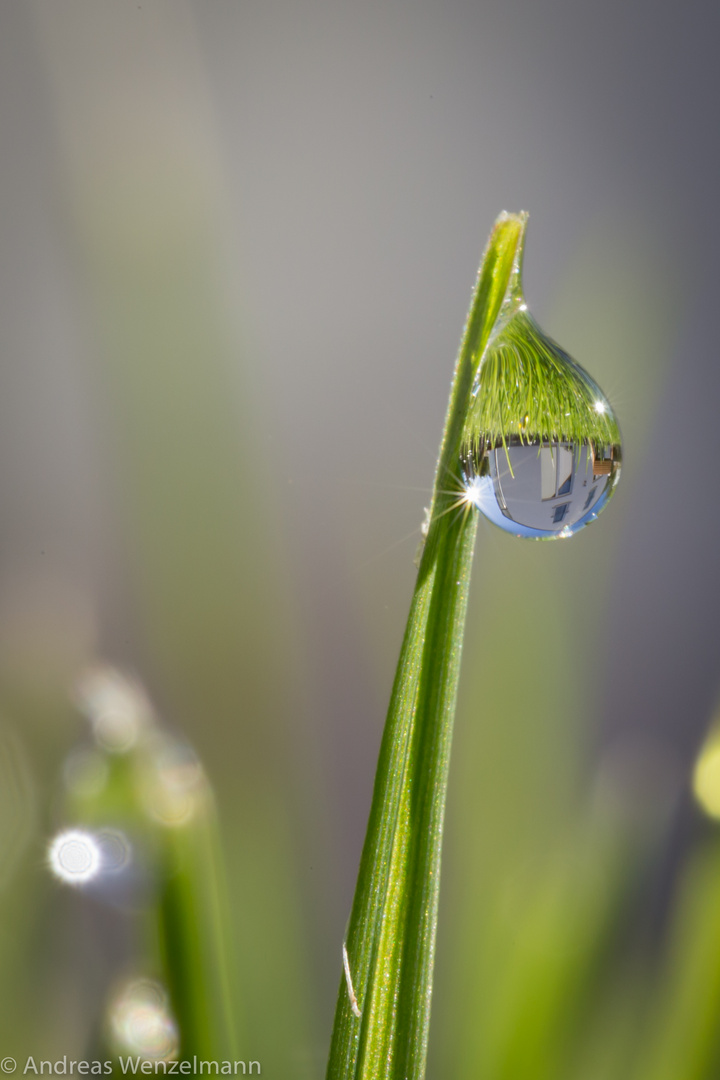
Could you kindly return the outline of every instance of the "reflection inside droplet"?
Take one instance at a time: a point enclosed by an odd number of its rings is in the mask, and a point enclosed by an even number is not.
[[[619,426],[609,401],[592,377],[541,329],[526,309],[522,295],[519,259],[493,332],[481,359],[472,388],[460,452],[464,501],[473,505],[498,526],[516,536],[537,540],[570,536],[598,517],[615,489],[620,476],[621,438]]]
[[[621,455],[619,443],[598,448],[590,441],[579,443],[567,441],[527,440],[520,436],[510,436],[502,443],[491,446],[481,443],[463,458],[461,463],[467,501],[478,508],[487,518],[506,531],[523,538],[548,539],[569,537],[597,518],[612,494],[619,478]]]

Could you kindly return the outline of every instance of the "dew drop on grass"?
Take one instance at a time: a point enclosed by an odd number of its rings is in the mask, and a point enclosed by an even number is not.
[[[619,425],[609,402],[592,378],[541,330],[523,306],[512,314],[489,344],[473,390],[471,421],[460,463],[465,500],[502,529],[518,537],[532,539],[568,538],[597,518],[615,491],[620,474],[622,452]]]

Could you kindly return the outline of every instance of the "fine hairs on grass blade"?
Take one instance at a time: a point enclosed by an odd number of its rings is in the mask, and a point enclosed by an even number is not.
[[[343,955],[343,968],[328,1067],[328,1080],[423,1080],[426,1064],[438,906],[441,848],[450,750],[478,509],[513,535],[543,540],[570,535],[595,517],[614,490],[620,471],[620,434],[606,398],[585,372],[543,334],[527,314],[520,281],[527,214],[502,214],[496,223],[483,258],[455,370],[429,514],[429,524],[382,740],[367,832]],[[513,498],[504,496],[516,484]]]

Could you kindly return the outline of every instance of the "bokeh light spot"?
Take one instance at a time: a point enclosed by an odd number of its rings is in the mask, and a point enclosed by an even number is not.
[[[147,1059],[166,1060],[176,1055],[178,1047],[178,1031],[168,1007],[167,996],[159,984],[147,979],[142,979],[127,984],[116,997],[110,1011],[110,1025],[114,1039],[119,1049],[135,1053]]]
[[[94,879],[100,871],[102,862],[101,848],[92,834],[81,830],[69,830],[56,835],[49,848],[48,859],[51,870],[61,880],[74,885],[82,885]]]

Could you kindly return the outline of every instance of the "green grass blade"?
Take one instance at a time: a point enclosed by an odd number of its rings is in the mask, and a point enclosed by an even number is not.
[[[720,1012],[720,850],[714,838],[694,853],[684,873],[671,931],[668,953],[661,976],[655,975],[645,1037],[637,1039],[637,1059],[632,1080],[714,1080],[720,1073],[720,1035],[718,1031],[718,1016]]]
[[[440,859],[447,776],[477,514],[459,501],[461,490],[459,464],[474,380],[488,340],[520,270],[526,215],[500,215],[484,255],[457,362],[435,481],[428,534],[420,565],[383,736],[366,838],[347,938],[347,975],[341,981],[327,1075],[329,1080],[420,1080],[425,1073],[439,889]]]
[[[191,746],[162,730],[140,685],[112,668],[99,666],[87,673],[78,686],[78,702],[90,721],[96,744],[92,749],[81,746],[69,776],[65,808],[67,820],[100,835],[110,827],[128,842],[124,855],[135,876],[134,886],[119,873],[114,884],[105,874],[107,898],[132,904],[133,920],[139,931],[128,969],[134,976],[109,999],[106,1022],[110,1048],[122,1053],[138,1051],[152,1058],[158,1047],[144,1042],[146,1032],[131,1016],[143,999],[134,984],[154,983],[162,999],[168,997],[170,1009],[162,1008],[177,1026],[177,1053],[180,1059],[233,1059],[237,1052],[238,1005],[232,973],[234,950],[219,821],[214,794],[202,765]],[[140,1016],[159,1015],[154,994],[148,1011],[141,1003]],[[92,782],[93,771],[102,778],[99,784]]]
[[[194,1054],[203,1059],[237,1057],[233,1000],[228,960],[229,943],[227,903],[217,816],[209,786],[203,791],[192,820],[164,829],[164,869],[159,908],[161,948],[164,972],[180,1034],[180,1057],[188,1059]]]

